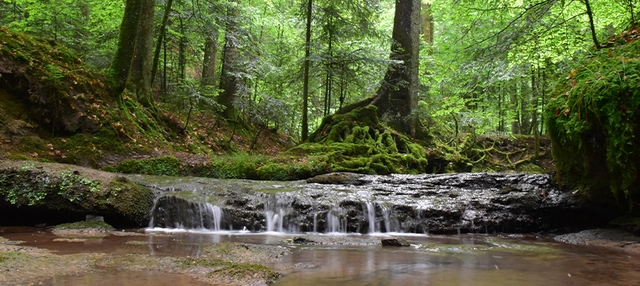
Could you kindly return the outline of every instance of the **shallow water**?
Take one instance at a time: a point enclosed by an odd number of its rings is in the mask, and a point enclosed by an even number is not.
[[[274,244],[292,247],[293,251],[280,262],[267,265],[286,275],[274,285],[513,285],[636,285],[640,283],[640,256],[609,249],[594,247],[571,246],[532,236],[466,235],[438,236],[418,235],[402,236],[413,246],[401,248],[366,245],[370,242],[379,240],[381,236],[359,235],[309,235],[308,239],[326,242],[321,245],[289,245],[282,241],[293,236],[282,234],[263,234],[231,232],[211,233],[202,232],[140,233],[136,236],[111,236],[79,242],[52,241],[57,237],[48,232],[29,228],[1,228],[0,235],[11,240],[22,240],[24,245],[46,248],[64,254],[83,252],[128,253],[144,253],[152,255],[186,256],[199,254],[201,244],[229,241],[258,244]],[[47,285],[204,285],[184,275],[129,271],[116,273],[107,271],[76,276],[59,276],[49,281]]]

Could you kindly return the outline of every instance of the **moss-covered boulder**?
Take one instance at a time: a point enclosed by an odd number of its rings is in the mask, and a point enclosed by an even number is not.
[[[640,165],[640,63],[640,43],[637,36],[638,32],[634,29],[613,38],[610,42],[623,44],[595,51],[593,55],[582,62],[578,66],[555,91],[555,95],[546,107],[545,115],[552,144],[552,151],[558,172],[558,181],[563,187],[602,202],[617,200],[623,209],[631,209],[640,198],[640,184],[638,184],[638,169]]]
[[[114,225],[129,226],[145,226],[149,220],[149,212],[153,205],[154,195],[153,191],[145,187],[129,182],[126,178],[117,176],[113,174],[69,165],[26,162],[0,162],[0,206],[2,217],[10,217],[16,222],[6,221],[7,224],[28,222],[53,224],[68,221],[83,219],[86,214],[104,215],[106,221]]]

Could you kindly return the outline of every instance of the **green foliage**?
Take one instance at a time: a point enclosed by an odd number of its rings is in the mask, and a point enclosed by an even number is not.
[[[154,158],[135,160],[137,159],[127,159],[115,166],[109,166],[104,168],[105,171],[118,172],[129,174],[142,174],[153,175],[176,176],[184,174],[184,167],[181,161],[172,156],[163,156]]]
[[[606,178],[614,195],[619,201],[628,200],[630,208],[635,197],[640,191],[637,182],[640,163],[640,140],[638,134],[640,119],[640,63],[638,59],[640,52],[640,41],[635,40],[637,31],[622,36],[630,43],[595,52],[591,58],[582,62],[560,86],[546,108],[545,113],[553,143],[554,157],[557,161],[559,174],[566,177],[561,181],[572,187],[592,184],[599,186],[594,180]]]

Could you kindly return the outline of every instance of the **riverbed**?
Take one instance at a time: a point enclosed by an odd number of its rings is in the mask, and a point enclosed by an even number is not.
[[[266,280],[248,278],[234,279],[205,267],[183,267],[185,259],[200,259],[214,256],[240,263],[254,263],[266,266],[279,274],[273,285],[604,285],[636,285],[640,279],[640,255],[606,247],[570,245],[554,241],[551,236],[530,234],[525,235],[475,234],[447,235],[386,234],[311,234],[257,233],[238,231],[180,231],[163,229],[147,230],[120,230],[101,237],[86,238],[58,237],[46,229],[22,227],[0,227],[0,234],[4,239],[0,245],[5,258],[0,260],[0,270],[6,274],[0,277],[1,285],[250,285],[258,285],[270,283]],[[382,247],[379,240],[385,237],[399,237],[409,242],[410,247]]]

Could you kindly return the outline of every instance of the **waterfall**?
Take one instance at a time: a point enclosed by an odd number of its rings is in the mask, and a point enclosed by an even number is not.
[[[369,223],[368,224],[369,227],[368,232],[370,233],[374,233],[376,232],[375,221],[375,205],[371,202],[366,202],[365,204],[366,208],[367,218]]]
[[[341,208],[335,207],[328,212],[327,211],[326,227],[325,232],[330,233],[345,233],[346,231],[346,220],[342,220],[341,217],[343,216]]]
[[[178,229],[201,229],[206,230],[219,231],[223,229],[222,223],[224,214],[220,207],[204,202],[195,202],[189,201],[172,196],[161,196],[156,200],[152,209],[149,227],[154,228],[156,227]]]
[[[281,207],[278,211],[267,210],[265,211],[266,223],[266,231],[269,232],[284,232],[283,224],[284,218],[284,211]]]

